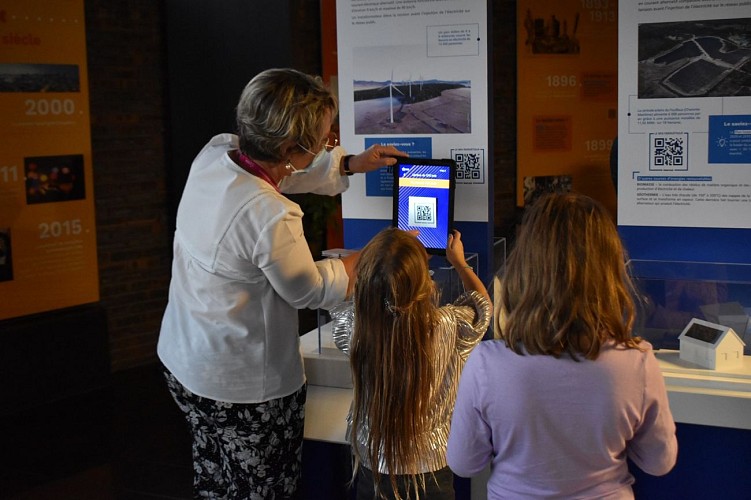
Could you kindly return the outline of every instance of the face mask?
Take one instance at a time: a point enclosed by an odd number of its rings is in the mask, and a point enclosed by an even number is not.
[[[305,169],[298,169],[296,168],[288,162],[286,166],[287,170],[292,170],[291,175],[296,175],[305,174],[310,167],[320,161],[324,157],[326,153],[330,151],[335,147],[338,142],[338,139],[334,140],[334,144],[329,144],[328,139],[324,146],[316,153],[306,148],[298,143],[298,146],[302,149],[307,153],[313,155],[313,159],[312,160]]]
[[[327,152],[327,150],[324,146],[319,152],[314,155],[314,157],[311,162],[307,168],[308,168],[319,161],[324,157]]]

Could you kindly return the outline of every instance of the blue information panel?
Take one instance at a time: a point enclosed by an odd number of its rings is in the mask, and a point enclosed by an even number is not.
[[[720,116],[709,116],[709,138],[708,163],[751,163],[751,115],[722,115]]]

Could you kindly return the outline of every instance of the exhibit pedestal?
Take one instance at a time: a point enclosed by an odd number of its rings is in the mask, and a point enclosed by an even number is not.
[[[339,350],[333,342],[332,333],[332,322],[319,325],[318,329],[301,336],[300,343],[304,361],[306,377],[309,385],[350,389],[353,387],[348,356]]]
[[[712,370],[700,367],[681,359],[678,351],[671,350],[655,351],[666,384],[672,413],[676,422],[696,424],[709,426],[751,430],[751,356],[744,356],[740,367],[724,370]]]
[[[673,489],[703,491],[696,485],[685,486],[695,477],[692,469],[694,462],[701,461],[699,457],[723,443],[729,456],[737,455],[735,449],[748,449],[751,437],[751,357],[745,356],[742,368],[722,371],[703,369],[680,359],[678,351],[664,350],[655,352],[666,383],[672,413],[678,425],[680,454],[676,469],[663,478],[655,478],[636,471],[637,479],[635,490],[646,496],[660,498],[664,490]],[[318,328],[302,336],[301,343],[309,385],[305,421],[305,439],[348,445],[346,438],[346,418],[352,399],[352,390],[341,386],[351,382],[347,356],[337,350],[331,337],[331,324],[321,326],[322,351],[318,349]],[[471,480],[471,500],[487,499],[486,485],[490,468]],[[732,473],[727,467],[713,469],[713,477],[725,477]],[[731,466],[740,467],[739,463],[731,460]],[[703,443],[704,438],[712,442]]]

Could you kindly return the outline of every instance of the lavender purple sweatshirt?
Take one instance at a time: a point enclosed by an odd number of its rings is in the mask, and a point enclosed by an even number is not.
[[[451,469],[459,476],[477,475],[490,463],[491,473],[488,483],[488,499],[513,498],[634,498],[631,486],[634,480],[628,470],[627,457],[648,474],[665,475],[675,464],[677,453],[675,428],[662,375],[649,343],[641,342],[642,350],[617,347],[612,343],[604,345],[596,361],[570,359],[541,355],[518,355],[506,347],[504,341],[484,341],[471,353],[462,374],[448,442],[447,460]]]

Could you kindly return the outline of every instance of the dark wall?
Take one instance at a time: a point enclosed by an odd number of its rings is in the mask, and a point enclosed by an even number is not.
[[[165,111],[165,57],[163,28],[164,14],[162,3],[151,0],[133,0],[126,2],[99,0],[85,0],[85,8],[90,95],[92,149],[100,287],[100,303],[106,311],[108,336],[113,370],[117,371],[153,360],[156,337],[166,301],[166,290],[170,277],[171,243],[167,213],[166,155],[165,134],[167,119]]]
[[[171,201],[171,215],[174,216],[192,159],[207,141],[215,134],[235,131],[234,109],[245,84],[260,71],[274,67],[292,67],[312,73],[320,73],[320,10],[318,2],[303,1],[265,2],[242,0],[223,0],[219,9],[214,1],[166,0],[167,78],[168,101]]]
[[[507,0],[503,1],[491,0],[489,10],[492,27],[492,53],[490,73],[492,81],[493,107],[491,115],[493,152],[493,195],[494,205],[493,222],[496,236],[506,237],[509,243],[513,240],[517,219],[516,196],[516,142],[517,138],[516,121],[517,58],[516,53],[516,1]]]

